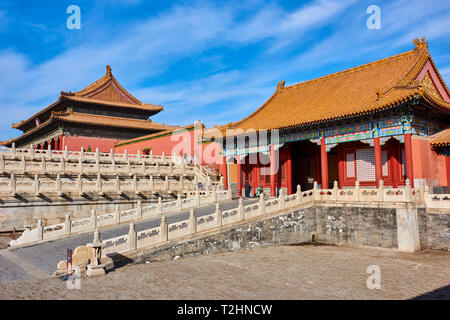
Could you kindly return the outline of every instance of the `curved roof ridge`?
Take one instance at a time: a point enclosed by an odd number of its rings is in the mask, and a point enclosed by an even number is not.
[[[139,100],[126,90],[117,80],[112,74],[110,65],[106,65],[106,71],[105,75],[101,78],[92,83],[83,89],[73,93],[68,94],[83,97],[90,98],[86,96],[101,88],[109,82],[113,82],[127,97],[131,99],[134,103],[142,105],[144,103]]]
[[[392,61],[392,60],[417,53],[416,49],[414,49],[409,51],[398,54],[371,62],[340,71],[302,82],[289,86],[285,87],[287,90],[296,88],[303,85],[311,83],[320,81],[326,79],[335,77],[341,75],[359,71],[373,66],[379,64]]]

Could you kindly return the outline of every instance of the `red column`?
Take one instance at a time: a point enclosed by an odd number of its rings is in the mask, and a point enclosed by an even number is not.
[[[253,188],[252,186],[253,192],[252,196],[256,196],[256,190],[258,186],[258,182],[257,175],[258,168],[257,164],[254,164],[252,168],[252,180]]]
[[[226,160],[226,156],[223,156],[222,159],[223,163],[220,165],[221,171],[221,173],[223,177],[223,181],[225,190],[229,189],[228,188],[228,169]]]
[[[412,140],[411,133],[406,133],[404,134],[405,146],[405,164],[406,176],[410,181],[412,187],[414,186],[413,171],[412,150]]]
[[[315,144],[315,151],[316,149],[315,156],[315,164],[316,176],[315,180],[316,180],[318,184],[321,184],[322,179],[321,178],[321,174],[320,153],[320,148],[317,148]]]
[[[322,185],[322,189],[328,189],[328,163],[326,147],[325,143],[325,139],[323,136],[321,139],[321,169]]]
[[[270,182],[271,196],[276,196],[276,182],[277,168],[277,164],[278,160],[277,157],[277,153],[273,145],[271,145],[270,148]]]
[[[390,164],[392,169],[392,179],[393,187],[396,188],[398,187],[401,180],[401,173],[400,175],[401,169],[401,164],[399,160],[401,154],[401,150],[397,144],[394,149],[393,147],[392,150],[393,156],[390,160]]]
[[[286,172],[287,178],[287,194],[289,195],[293,193],[292,176],[292,165],[291,150],[291,146],[292,145],[288,144],[287,149]]]
[[[62,142],[63,138],[63,137],[62,133],[59,137],[59,150],[63,150],[63,140]]]
[[[374,146],[375,164],[376,184],[377,185],[378,185],[380,180],[382,180],[382,154],[381,149],[380,138],[379,137],[375,137],[374,140]]]
[[[446,161],[446,166],[447,182],[447,186],[450,186],[450,156],[447,156],[445,157]]]
[[[242,182],[241,177],[242,167],[240,157],[238,154],[237,159],[237,188],[238,196],[241,197],[242,195]]]

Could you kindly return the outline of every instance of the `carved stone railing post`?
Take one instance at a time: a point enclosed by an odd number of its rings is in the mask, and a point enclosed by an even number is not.
[[[154,182],[153,177],[154,176],[150,175],[149,180],[149,189],[152,190],[154,189]]]
[[[124,160],[127,161],[128,161],[128,154],[127,149],[125,149],[124,154]]]
[[[338,191],[339,190],[338,186],[338,182],[335,180],[333,184],[332,197],[333,201],[337,201]]]
[[[14,159],[15,159],[16,155],[16,151],[15,144],[13,141],[10,151],[11,149],[11,158]]]
[[[137,160],[140,161],[141,161],[141,154],[139,149],[137,152]]]
[[[65,216],[64,229],[64,234],[66,235],[70,235],[71,233],[71,223],[70,214],[68,214]]]
[[[39,193],[40,184],[39,181],[39,175],[37,174],[35,174],[34,179],[34,187],[35,195],[38,195]]]
[[[114,159],[112,161],[112,173],[117,174],[117,172],[116,163]]]
[[[119,175],[116,174],[115,177],[115,186],[117,193],[120,193],[120,180]]]
[[[100,161],[100,157],[99,150],[97,147],[95,153],[95,158],[96,162],[99,162]]]
[[[142,217],[142,202],[143,201],[139,200],[138,199],[136,208],[137,214],[137,219],[141,219]]]
[[[132,188],[134,193],[135,191],[135,194],[138,190],[137,183],[137,178],[136,174],[133,174],[133,183]]]
[[[151,162],[153,162],[153,154],[151,149],[150,152],[149,157]]]
[[[184,178],[182,174],[180,177],[180,183],[179,181],[180,185],[180,190],[181,192],[184,191]]]
[[[24,174],[26,173],[26,165],[25,156],[22,156],[21,161],[21,173]]]
[[[384,201],[384,181],[381,179],[379,182],[377,193],[379,203],[380,202]]]
[[[316,181],[314,181],[313,188],[313,197],[314,201],[319,201],[320,199],[320,195],[318,187],[318,182]]]
[[[284,210],[285,208],[285,191],[284,189],[280,189],[278,200],[278,209],[280,210]]]
[[[79,161],[79,165],[78,166],[80,175],[81,174],[83,174],[83,161],[80,157]]]
[[[85,148],[81,147],[79,157],[79,159],[81,162],[84,161],[84,149]]]
[[[182,204],[181,193],[178,193],[177,198],[177,202],[176,206],[178,210],[181,210],[182,208]]]
[[[99,173],[97,173],[97,192],[100,193],[102,192],[102,181],[101,174]]]
[[[44,232],[44,228],[42,224],[42,220],[39,219],[37,225],[37,239],[35,240],[43,240]]]
[[[147,171],[146,169],[146,165],[144,160],[141,161],[142,174],[145,175]]]
[[[157,208],[159,214],[163,214],[163,207],[162,198],[160,197],[158,197]]]
[[[137,248],[137,233],[135,229],[135,226],[133,222],[130,222],[129,227],[128,239],[129,243],[129,250],[132,251],[136,250]]]
[[[115,205],[114,218],[114,224],[120,224],[120,214],[119,205]]]
[[[63,157],[62,157],[60,162],[60,166],[59,168],[60,172],[65,172],[65,161]]]
[[[115,162],[114,159],[114,151],[112,147],[110,150],[109,156],[111,163]]]
[[[127,173],[131,175],[131,164],[129,160],[127,160]]]
[[[189,225],[191,235],[196,233],[197,225],[197,221],[195,215],[194,209],[192,207],[190,210],[189,221]]]
[[[96,170],[99,174],[101,171],[100,162],[99,158],[98,161],[97,159],[95,163],[96,169]]]
[[[46,162],[45,157],[42,157],[41,160],[41,173],[45,174],[46,172]]]
[[[80,173],[77,178],[77,189],[79,194],[82,194],[83,190],[82,192],[82,177]]]
[[[0,154],[0,172],[3,173],[5,172],[5,162],[3,154],[4,153]]]
[[[55,188],[58,195],[60,195],[62,190],[61,189],[61,176],[58,172],[56,179],[56,183]]]
[[[164,163],[166,159],[165,154],[166,153],[162,152],[162,158],[161,156],[162,163]]]
[[[169,176],[165,176],[164,186],[164,190],[167,191],[169,190]]]
[[[30,156],[31,160],[34,160],[35,154],[34,146],[32,143],[30,146]]]
[[[96,229],[97,227],[97,218],[96,214],[95,209],[91,209],[91,224],[92,228]]]
[[[297,204],[301,204],[303,200],[302,194],[301,191],[301,187],[299,183],[297,186],[296,194],[297,200]]]
[[[222,227],[222,213],[220,209],[219,203],[217,201],[215,211],[216,222],[216,226],[220,227],[221,225]]]
[[[51,144],[48,145],[47,154],[47,159],[50,160],[52,159],[52,153]]]
[[[354,201],[360,201],[360,185],[359,181],[356,181],[355,184],[353,197]]]
[[[195,206],[200,206],[200,195],[198,190],[196,190],[195,199]]]
[[[241,197],[239,198],[238,207],[238,212],[240,219],[241,220],[245,220],[245,209],[243,203],[243,198]]]
[[[404,196],[404,200],[407,202],[411,202],[412,200],[412,190],[410,180],[407,178],[405,181]]]
[[[63,156],[65,160],[67,160],[69,155],[68,146],[66,145],[64,149],[64,154]]]
[[[260,210],[259,214],[262,216],[266,214],[266,203],[264,197],[264,193],[262,193],[260,194],[259,205],[259,212]]]
[[[15,176],[16,175],[12,174],[10,176],[10,193],[13,195],[17,194],[16,193],[16,181]]]
[[[167,220],[165,216],[162,216],[161,218],[160,231],[161,241],[163,242],[168,241],[168,229]]]

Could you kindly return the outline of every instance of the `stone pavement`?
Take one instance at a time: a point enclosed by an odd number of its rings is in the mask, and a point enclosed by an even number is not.
[[[48,275],[53,274],[59,261],[65,260],[67,247],[73,250],[77,247],[85,245],[93,240],[93,232],[83,234],[58,240],[45,242],[37,245],[9,250],[7,251],[8,257],[1,253],[7,250],[0,250],[0,283],[18,280],[24,280],[28,275],[38,279],[44,277],[36,275]],[[105,239],[127,234],[129,229],[129,224],[127,223],[121,225],[103,229],[100,229],[101,239]],[[135,223],[135,231],[139,231],[159,226],[161,218],[157,217]],[[170,224],[189,218],[189,209],[183,212],[167,215],[167,222]],[[194,213],[197,217],[213,213],[215,212],[215,204],[196,208]],[[238,200],[231,200],[220,203],[221,211],[238,207]],[[24,261],[40,270],[34,270],[25,275],[21,271],[23,268],[22,263],[17,264],[13,261],[19,262]],[[246,199],[243,204],[246,205],[258,201],[257,199]]]
[[[200,256],[143,264],[129,265],[111,272],[101,278],[81,278],[81,289],[68,289],[65,282],[57,278],[42,280],[28,280],[0,284],[0,299],[394,299],[427,298],[450,299],[450,253],[427,251],[411,254],[383,249],[336,246],[322,246],[305,245],[269,247],[204,256]],[[366,283],[369,276],[366,272],[369,265],[378,265],[381,272],[381,289],[368,289]]]

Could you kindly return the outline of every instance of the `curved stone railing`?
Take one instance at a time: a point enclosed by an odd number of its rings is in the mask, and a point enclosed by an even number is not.
[[[51,150],[50,145],[47,150],[42,150],[34,149],[33,145],[25,149],[16,149],[13,143],[12,148],[0,148],[0,156],[4,159],[21,159],[22,155],[26,160],[40,160],[44,158],[46,160],[60,160],[60,159],[76,161],[89,161],[87,160],[103,162],[139,162],[144,161],[147,163],[180,163],[182,158],[178,156],[167,156],[163,154],[161,155],[154,155],[151,153],[148,155],[141,155],[139,150],[137,154],[128,154],[126,150],[124,154],[114,153],[112,149],[111,149],[110,153],[99,153],[97,148],[95,152],[87,152],[82,149],[79,151],[68,151],[67,146],[66,146],[65,150]]]
[[[59,196],[73,194],[97,193],[101,195],[108,193],[115,193],[120,194],[125,192],[137,194],[143,192],[156,192],[160,191],[169,192],[185,192],[195,190],[196,186],[196,180],[185,180],[182,175],[177,179],[170,179],[167,174],[164,180],[158,179],[154,179],[152,175],[139,177],[135,174],[127,177],[129,179],[120,179],[120,175],[116,175],[114,179],[107,179],[102,175],[97,175],[96,180],[91,180],[79,174],[76,179],[69,177],[63,177],[59,174],[54,178],[42,177],[36,174],[34,180],[27,178],[18,178],[12,173],[8,180],[0,181],[0,197],[15,196],[21,194],[33,194],[37,196],[44,194],[49,195],[53,194]],[[218,189],[218,185],[207,185],[210,190]]]
[[[43,158],[40,160],[26,160],[24,156],[19,160],[5,160],[0,152],[0,174],[6,173],[13,174],[86,174],[97,174],[112,175],[119,174],[164,175],[178,175],[193,176],[197,174],[199,170],[192,166],[182,163],[170,163],[166,165],[162,165],[158,162],[154,163],[147,163],[143,160],[133,163],[129,160],[125,163],[119,163],[113,162],[109,163],[95,162],[69,162],[62,158],[58,161],[48,161]],[[203,177],[206,182],[207,177]]]
[[[80,233],[92,231],[98,228],[116,225],[126,222],[133,221],[138,221],[159,215],[178,212],[191,208],[227,200],[231,199],[231,193],[226,190],[218,190],[220,191],[204,192],[200,191],[190,192],[191,197],[183,199],[179,193],[177,200],[163,203],[160,196],[157,203],[143,206],[141,201],[138,201],[135,208],[121,211],[119,211],[117,205],[115,212],[97,216],[95,210],[91,210],[91,217],[74,220],[71,220],[70,215],[66,215],[65,222],[43,227],[40,219],[38,225],[35,229],[25,230],[21,237],[10,242],[10,247],[21,245],[28,244],[57,239]]]
[[[313,203],[335,203],[342,202],[365,203],[369,202],[380,203],[400,203],[417,202],[429,206],[433,200],[439,203],[438,207],[444,207],[450,209],[450,195],[428,195],[428,188],[416,189],[411,188],[408,180],[403,188],[384,188],[382,182],[379,188],[360,188],[358,183],[352,189],[338,189],[336,182],[333,189],[318,189],[315,182],[313,190],[301,191],[299,186],[296,193],[286,196],[282,190],[279,197],[265,200],[264,195],[260,196],[259,202],[244,206],[242,197],[237,208],[227,210],[222,212],[217,202],[215,213],[203,216],[196,217],[192,208],[188,219],[171,224],[167,224],[166,216],[162,215],[160,226],[136,233],[133,222],[131,222],[128,235],[111,239],[103,240],[104,248],[102,252],[102,258],[111,253],[121,253],[139,249],[154,245],[159,245],[172,240],[178,240],[188,236],[192,236],[200,232],[210,231],[245,220],[269,215],[281,212],[286,209]],[[117,239],[123,240],[120,244],[116,245]]]

